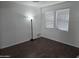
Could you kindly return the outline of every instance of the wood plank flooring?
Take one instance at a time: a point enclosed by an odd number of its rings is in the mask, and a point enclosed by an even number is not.
[[[7,55],[11,57],[12,58],[73,58],[77,57],[78,54],[79,56],[79,48],[78,48],[64,44],[56,41],[47,39],[48,38],[41,37],[39,38],[38,38],[33,41],[24,42],[24,43],[13,46],[3,49],[2,50],[0,55],[2,55],[6,56]]]

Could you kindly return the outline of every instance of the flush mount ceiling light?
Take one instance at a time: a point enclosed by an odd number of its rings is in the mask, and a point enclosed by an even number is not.
[[[31,1],[35,3],[41,2],[39,1]]]
[[[38,4],[36,5],[43,3],[43,1],[30,1],[34,4]]]

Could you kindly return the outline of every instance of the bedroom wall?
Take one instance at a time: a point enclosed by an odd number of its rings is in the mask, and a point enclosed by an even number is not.
[[[1,27],[0,32],[0,48],[3,48],[15,45],[26,41],[29,41],[31,37],[30,22],[31,21],[27,21],[29,20],[25,17],[28,15],[29,15],[29,14],[34,16],[33,24],[34,28],[34,38],[37,38],[36,34],[37,35],[40,31],[40,24],[39,26],[40,22],[39,20],[40,18],[39,14],[40,16],[40,9],[35,7],[20,5],[21,4],[16,4],[8,2],[0,2],[0,29]]]
[[[46,37],[50,39],[54,40],[67,44],[77,47],[79,47],[79,22],[78,24],[79,20],[79,2],[77,1],[78,2],[73,1],[75,2],[66,2],[55,5],[53,5],[46,7],[42,8],[42,22],[41,33],[42,35],[40,36]],[[47,28],[46,29],[45,22],[45,18],[44,13],[50,11],[61,9],[63,9],[64,8],[70,8],[70,12],[69,23],[69,31],[68,32],[59,30],[54,28],[51,29]]]

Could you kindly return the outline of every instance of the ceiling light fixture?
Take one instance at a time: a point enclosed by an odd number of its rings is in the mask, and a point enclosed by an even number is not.
[[[35,3],[41,2],[39,1],[31,1]]]

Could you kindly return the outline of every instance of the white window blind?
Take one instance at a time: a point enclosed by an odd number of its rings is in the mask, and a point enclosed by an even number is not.
[[[46,24],[46,28],[54,28],[54,12],[52,11],[48,12],[46,12],[45,15]]]
[[[69,19],[69,10],[71,9],[64,9],[60,10],[57,10],[56,13],[56,28],[60,29],[58,30],[68,31]]]

